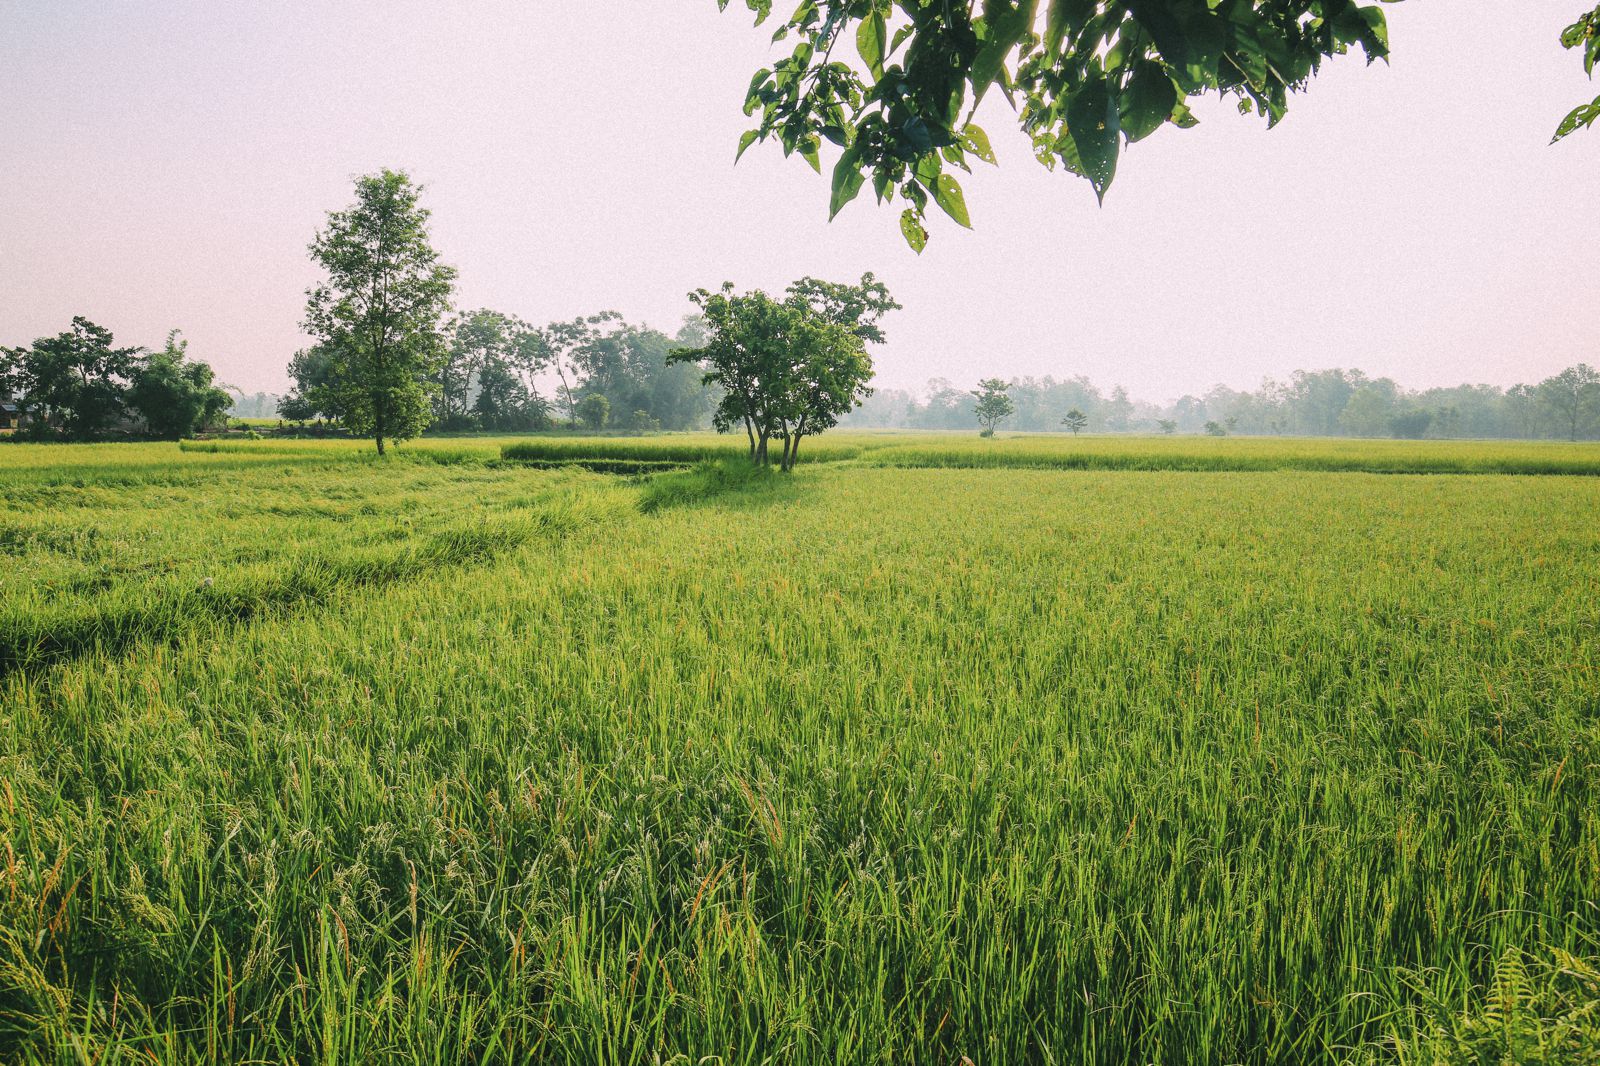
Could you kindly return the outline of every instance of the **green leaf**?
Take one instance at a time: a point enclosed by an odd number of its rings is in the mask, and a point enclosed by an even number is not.
[[[740,139],[735,162],[737,163],[748,148],[758,139],[759,131],[755,130],[750,130],[742,134]]]
[[[1389,38],[1386,17],[1380,8],[1374,6],[1360,8],[1360,16],[1368,29],[1363,38],[1363,47],[1371,60],[1389,55]]]
[[[1089,179],[1102,203],[1106,191],[1114,178],[1120,144],[1120,118],[1116,103],[1104,78],[1094,77],[1075,92],[1067,105],[1067,127],[1081,163],[1084,175]]]
[[[1558,128],[1551,142],[1553,144],[1580,129],[1586,129],[1594,125],[1600,118],[1600,96],[1591,103],[1579,106],[1567,115]]]
[[[1180,100],[1173,108],[1170,118],[1172,123],[1182,129],[1189,129],[1197,126],[1199,122],[1185,102]]]
[[[975,103],[980,101],[990,86],[1004,77],[1004,60],[1031,27],[1037,7],[1037,0],[991,0],[985,6],[986,15],[983,21],[982,43],[972,62],[969,77],[973,88]]]
[[[1157,130],[1166,122],[1180,102],[1178,91],[1164,67],[1147,59],[1134,63],[1120,98],[1120,120],[1123,132],[1130,142],[1141,140]]]
[[[822,170],[820,160],[818,142],[813,138],[799,147],[798,151],[816,173],[821,174]]]
[[[1075,35],[1081,29],[1093,11],[1093,0],[1050,0],[1046,18],[1045,45],[1047,51],[1054,53],[1064,38]]]
[[[901,214],[900,225],[902,234],[906,242],[919,256],[926,246],[928,235],[925,228],[917,217],[914,211],[908,208]]]
[[[941,174],[935,182],[932,191],[936,202],[955,222],[968,229],[972,228],[962,191],[956,180],[948,174]]]
[[[1063,132],[1054,144],[1054,151],[1068,171],[1081,177],[1088,177],[1076,145],[1069,132]]]
[[[988,137],[984,130],[972,123],[967,123],[961,132],[961,140],[962,146],[983,161],[992,165],[997,165],[997,160]]]
[[[885,20],[881,12],[876,11],[863,19],[857,29],[856,42],[859,54],[874,78],[881,78],[883,70],[883,62],[886,52],[885,44],[886,32]]]
[[[859,153],[854,147],[843,152],[835,167],[832,178],[832,189],[830,205],[830,222],[858,194],[865,180],[859,168]]]

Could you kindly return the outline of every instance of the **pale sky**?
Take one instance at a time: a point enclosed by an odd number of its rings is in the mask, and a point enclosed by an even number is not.
[[[537,323],[610,309],[671,332],[690,309],[685,292],[726,281],[775,291],[806,273],[845,281],[874,270],[903,304],[878,355],[879,386],[920,387],[928,378],[1082,374],[1152,400],[1331,366],[1356,366],[1411,386],[1538,379],[1576,361],[1600,362],[1593,321],[1600,277],[1591,234],[1600,185],[1600,129],[1547,146],[1559,118],[1600,91],[1556,38],[1587,0],[1411,0],[1389,7],[1394,54],[1390,67],[1349,56],[1328,65],[1276,130],[1210,100],[1195,130],[1164,129],[1126,153],[1103,209],[1083,180],[1041,169],[997,94],[980,115],[1002,162],[964,181],[976,232],[934,218],[934,238],[919,258],[898,237],[898,211],[861,198],[829,225],[826,180],[772,146],[755,146],[733,166],[749,75],[776,52],[737,0],[720,16],[714,0],[255,0],[0,0],[0,344],[24,344],[85,315],[114,331],[120,343],[156,345],[176,326],[225,381],[250,391],[283,389],[313,269],[304,250],[328,210],[347,204],[354,175],[401,167],[426,185],[437,248],[460,270],[459,305],[493,307]]]

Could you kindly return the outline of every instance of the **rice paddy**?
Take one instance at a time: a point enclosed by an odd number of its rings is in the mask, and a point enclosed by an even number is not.
[[[1600,1044],[1600,485],[1596,445],[836,435],[824,437],[792,478],[753,476],[727,464],[617,478],[555,461],[687,464],[742,451],[739,437],[419,441],[379,463],[350,441],[0,449],[0,1062],[1180,1063],[1593,1061]]]

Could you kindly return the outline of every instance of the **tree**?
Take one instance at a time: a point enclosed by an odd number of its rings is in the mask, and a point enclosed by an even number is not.
[[[723,393],[713,414],[713,425],[721,432],[742,424],[746,430],[753,462],[768,464],[770,440],[782,440],[781,468],[792,471],[803,439],[832,427],[843,414],[855,408],[869,395],[873,367],[862,337],[853,329],[813,306],[803,294],[792,292],[781,302],[758,290],[739,295],[728,282],[716,294],[703,289],[689,295],[704,315],[707,341],[699,347],[674,350],[668,361],[700,364],[703,383],[719,387]]]
[[[227,390],[215,384],[213,370],[207,363],[188,360],[187,355],[188,340],[179,340],[179,330],[169,332],[163,350],[151,354],[134,369],[128,395],[128,404],[141,414],[151,435],[166,439],[186,437],[215,422],[233,402]]]
[[[31,347],[4,350],[0,386],[17,397],[21,407],[28,412],[35,432],[87,441],[107,431],[126,410],[126,388],[136,369],[142,349],[113,347],[113,333],[80,316],[73,318],[71,328],[54,337],[37,339]]]
[[[986,437],[993,436],[998,423],[1011,416],[1015,409],[1014,403],[1007,393],[1009,386],[1003,379],[993,378],[979,381],[979,388],[971,393],[978,399],[973,409],[981,427],[981,435]]]
[[[786,400],[779,413],[779,425],[784,447],[781,467],[785,472],[794,470],[801,442],[806,436],[815,435],[835,426],[842,415],[859,406],[872,391],[869,384],[875,370],[860,335],[840,323],[814,319],[804,323],[797,336],[801,346],[791,367]]]
[[[620,322],[621,315],[614,311],[604,311],[592,316],[576,318],[568,322],[553,322],[542,331],[547,357],[547,366],[557,374],[560,385],[557,398],[565,408],[569,426],[576,426],[578,421],[576,387],[579,382],[580,369],[578,363],[583,352],[601,336],[601,326],[613,322]]]
[[[1168,435],[1174,434],[1178,426],[1177,421],[1170,419],[1159,419],[1157,423],[1163,434]]]
[[[296,352],[287,369],[294,386],[279,404],[279,412],[283,417],[296,422],[306,422],[318,417],[340,422],[343,414],[331,385],[334,362],[332,350],[322,344]]]
[[[954,169],[968,170],[972,159],[995,163],[988,135],[968,118],[987,92],[997,87],[1012,104],[1040,162],[1085,177],[1101,199],[1114,178],[1123,144],[1140,140],[1169,123],[1185,129],[1197,124],[1186,101],[1207,91],[1238,98],[1241,112],[1258,112],[1274,126],[1285,114],[1289,93],[1303,88],[1325,59],[1359,46],[1370,62],[1388,55],[1387,25],[1378,5],[1347,0],[1052,0],[995,0],[930,3],[925,0],[803,0],[772,38],[796,41],[792,52],[752,78],[744,107],[759,122],[740,139],[739,154],[757,140],[778,140],[786,154],[798,153],[820,172],[824,140],[841,150],[832,172],[831,215],[857,196],[869,179],[879,202],[902,198],[901,231],[910,246],[920,252],[928,239],[925,210],[931,200],[962,227],[972,224]],[[745,0],[760,24],[770,15],[771,0]],[[853,42],[858,63],[849,61],[846,42]]]
[[[433,375],[433,421],[453,429],[470,424],[473,419],[490,428],[511,428],[537,395],[535,376],[548,365],[548,352],[542,334],[514,316],[486,308],[453,316],[445,330],[447,340],[444,357]]]
[[[597,432],[605,427],[609,418],[610,408],[609,400],[602,394],[595,393],[586,397],[576,405],[576,416],[591,430]]]
[[[304,330],[316,338],[330,359],[325,389],[349,431],[373,437],[380,457],[388,440],[400,441],[420,434],[430,417],[430,379],[445,357],[439,322],[447,310],[456,271],[440,263],[427,235],[428,211],[419,205],[420,190],[404,172],[387,170],[356,180],[356,202],[346,210],[331,212],[310,246],[310,257],[329,274],[326,281],[309,289]]]
[[[1504,405],[1507,416],[1515,427],[1516,434],[1526,438],[1534,437],[1538,398],[1537,387],[1525,383],[1515,385],[1505,391]]]
[[[1087,415],[1077,408],[1072,408],[1062,420],[1062,424],[1068,428],[1076,437],[1086,426],[1088,421]]]
[[[1127,390],[1124,386],[1118,385],[1113,388],[1110,398],[1105,405],[1105,428],[1114,432],[1122,432],[1129,429],[1133,419],[1134,407]]]
[[[1389,416],[1389,426],[1392,436],[1399,439],[1420,439],[1425,436],[1433,420],[1433,412],[1426,410],[1416,409]]]
[[[1203,430],[1206,434],[1215,437],[1222,437],[1227,435],[1228,431],[1222,423],[1213,420],[1204,422]]]
[[[1586,364],[1579,364],[1568,368],[1540,383],[1538,387],[1539,398],[1557,417],[1570,440],[1576,440],[1589,419],[1600,404],[1600,373]]]
[[[1391,379],[1366,380],[1350,394],[1337,418],[1338,426],[1357,436],[1379,436],[1388,430],[1399,401],[1399,389]]]
[[[676,347],[697,347],[698,330],[688,331],[685,342],[676,342],[657,330],[630,325],[612,315],[605,329],[595,328],[583,342],[571,350],[570,365],[576,376],[573,391],[578,399],[597,392],[606,396],[613,412],[646,411],[650,421],[674,429],[690,428],[701,423],[710,406],[710,398],[693,365],[669,362],[669,356]]]

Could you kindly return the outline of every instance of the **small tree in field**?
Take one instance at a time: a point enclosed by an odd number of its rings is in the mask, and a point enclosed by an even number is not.
[[[978,389],[971,392],[977,399],[974,408],[974,412],[981,426],[981,435],[985,437],[993,436],[998,423],[1014,414],[1015,406],[1007,391],[1010,385],[1000,378],[980,380]]]
[[[1072,408],[1062,420],[1062,424],[1075,435],[1079,434],[1086,426],[1088,421],[1087,416],[1079,408]]]
[[[785,299],[777,300],[760,291],[738,294],[729,282],[716,294],[700,289],[689,297],[702,309],[706,337],[702,347],[677,349],[668,356],[669,363],[692,362],[702,366],[704,383],[718,385],[724,393],[713,415],[713,425],[722,433],[743,424],[754,463],[769,464],[769,445],[775,439],[782,441],[780,464],[785,472],[794,469],[802,439],[830,428],[871,394],[872,362],[865,349],[864,333],[882,338],[874,323],[891,302],[879,284],[852,296],[853,288],[806,280],[793,286]]]
[[[1178,424],[1175,420],[1167,419],[1159,419],[1157,423],[1163,434],[1168,435],[1173,435],[1176,431]]]
[[[327,280],[309,289],[304,327],[328,356],[324,409],[336,408],[349,431],[374,438],[379,455],[385,453],[385,441],[413,438],[429,423],[431,379],[446,352],[439,323],[447,310],[456,271],[440,263],[427,234],[428,211],[419,205],[420,190],[405,173],[386,170],[357,180],[355,204],[345,210],[332,212],[310,246],[310,257],[327,272]]]

